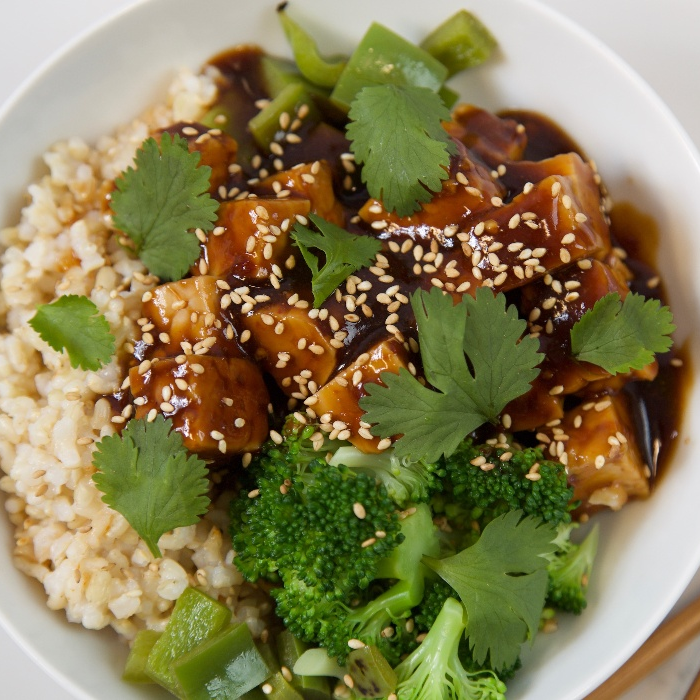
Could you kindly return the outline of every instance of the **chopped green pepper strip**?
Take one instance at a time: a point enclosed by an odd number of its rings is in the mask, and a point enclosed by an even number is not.
[[[285,629],[277,635],[276,639],[279,664],[289,670],[292,674],[291,683],[294,688],[301,693],[306,700],[324,700],[330,698],[330,687],[326,678],[319,676],[303,676],[292,672],[301,655],[307,650],[307,645],[294,637],[289,631]]]
[[[368,86],[388,85],[424,87],[438,92],[447,77],[447,68],[429,53],[380,24],[375,22],[369,28],[351,56],[331,95],[331,100],[340,107],[347,109],[361,89]]]
[[[228,627],[176,659],[171,666],[181,688],[184,700],[235,700],[258,686],[269,678],[271,671],[252,638],[248,626],[243,622]]]
[[[296,115],[302,105],[306,105],[308,109],[303,121],[312,123],[321,121],[319,112],[302,83],[290,83],[268,104],[248,122],[249,130],[258,146],[268,151],[271,144],[281,132],[280,119],[283,112],[292,116]]]
[[[127,659],[122,677],[123,680],[133,683],[154,683],[153,679],[146,674],[146,666],[149,655],[154,645],[161,636],[161,633],[153,630],[140,630],[134,639],[130,652]]]
[[[344,58],[337,60],[327,60],[321,57],[316,43],[310,35],[298,24],[287,15],[286,10],[287,2],[278,5],[278,13],[281,23],[291,47],[297,65],[302,75],[308,80],[317,85],[330,88],[334,86],[345,67],[346,62]]]
[[[179,685],[171,666],[174,661],[214,635],[231,622],[231,610],[209,596],[193,588],[186,588],[177,601],[167,625],[162,635],[155,643],[148,657],[145,671],[153,680],[177,695],[181,694]]]
[[[448,70],[451,76],[465,69],[475,67],[488,59],[497,45],[496,40],[486,27],[473,15],[465,10],[460,10],[435,29],[421,42],[420,46],[444,65]]]

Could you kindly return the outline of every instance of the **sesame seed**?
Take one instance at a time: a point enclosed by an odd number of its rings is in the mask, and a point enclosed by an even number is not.
[[[376,537],[371,537],[362,542],[361,545],[362,548],[366,548],[371,546],[375,544],[377,540]]]
[[[358,502],[353,504],[353,512],[358,519],[366,519],[366,510],[362,504]]]
[[[357,639],[349,639],[348,642],[348,646],[352,649],[361,649],[365,647],[366,645],[361,640]]]
[[[601,469],[605,464],[605,457],[602,455],[597,455],[594,461],[594,464],[596,469]]]
[[[551,193],[552,197],[556,197],[560,192],[561,188],[561,184],[559,181],[555,181],[552,185],[551,189]]]
[[[377,447],[378,450],[382,451],[390,447],[391,445],[391,439],[389,438],[384,438],[378,442]]]

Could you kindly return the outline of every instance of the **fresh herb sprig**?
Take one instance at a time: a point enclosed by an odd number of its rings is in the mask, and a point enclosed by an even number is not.
[[[314,298],[314,306],[318,308],[333,291],[350,275],[359,269],[370,264],[381,248],[381,242],[368,236],[356,236],[317,215],[310,214],[309,218],[320,231],[316,232],[298,223],[293,228],[292,237],[299,248],[303,258],[312,273],[312,290]],[[318,259],[308,248],[320,249],[325,255],[325,264],[320,268]]]
[[[360,406],[366,413],[364,419],[373,425],[371,432],[382,437],[402,435],[394,445],[398,456],[410,455],[413,460],[437,461],[442,454],[449,456],[467,434],[486,422],[495,421],[507,403],[528,391],[539,372],[537,367],[543,356],[537,352],[539,342],[528,336],[523,337],[526,322],[518,317],[514,306],[507,307],[504,294],[494,295],[490,289],[478,288],[475,298],[467,295],[455,306],[452,297],[435,288],[428,293],[418,290],[410,299],[416,317],[421,356],[426,379],[435,390],[424,386],[404,368],[397,375],[385,371],[380,377],[385,386],[366,384],[368,395],[360,399]]]
[[[79,367],[86,370],[97,370],[109,362],[115,351],[115,337],[111,334],[109,323],[92,301],[83,295],[66,295],[49,304],[39,305],[34,316],[29,321],[29,325],[54,349],[60,352],[66,350],[73,368]]]
[[[94,465],[97,470],[93,477],[94,483],[103,494],[102,500],[112,508],[122,514],[145,542],[155,557],[161,557],[158,541],[163,534],[175,528],[196,524],[209,505],[207,471],[205,463],[195,455],[189,454],[183,444],[180,434],[171,430],[172,423],[159,414],[153,422],[134,419],[128,422],[121,434],[105,437],[98,444],[94,456]]]
[[[371,196],[382,201],[387,211],[395,211],[400,216],[409,215],[419,209],[420,203],[430,201],[434,192],[439,191],[449,172],[450,155],[456,153],[456,146],[440,123],[452,117],[438,94],[429,88],[388,84],[363,88],[351,104],[347,132],[356,161],[363,165],[362,176]]]
[[[160,144],[152,137],[147,139],[137,151],[134,162],[135,168],[131,166],[116,179],[111,203],[115,227],[127,235],[134,244],[136,253],[151,273],[164,280],[177,280],[182,278],[200,254],[199,242],[192,231],[198,228],[206,232],[212,230],[217,214],[218,203],[209,194],[211,168],[200,164],[200,153],[188,151],[187,141],[176,133],[173,137],[167,131],[160,137]]]
[[[477,664],[483,665],[488,657],[491,667],[497,671],[513,666],[517,661],[522,643],[535,637],[545,601],[548,583],[546,555],[555,551],[556,528],[534,517],[524,515],[516,509],[494,519],[484,529],[478,541],[472,546],[451,557],[436,559],[426,557],[422,560],[456,591],[467,612],[466,634],[471,652]]]
[[[611,374],[624,373],[634,369],[639,370],[654,360],[654,354],[668,351],[672,344],[671,334],[675,329],[671,310],[655,299],[648,299],[636,293],[629,293],[622,302],[618,293],[610,293],[603,297],[575,323],[570,332],[572,352],[575,358],[601,367]]]

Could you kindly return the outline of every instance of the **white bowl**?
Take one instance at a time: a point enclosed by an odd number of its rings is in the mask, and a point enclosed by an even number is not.
[[[538,110],[561,124],[594,159],[615,200],[628,201],[655,218],[662,236],[658,264],[667,282],[678,327],[677,341],[689,343],[691,361],[698,366],[700,278],[694,271],[694,261],[700,258],[700,238],[692,232],[700,219],[700,169],[694,149],[668,110],[641,80],[608,50],[574,25],[530,0],[470,0],[468,5],[491,29],[501,45],[498,58],[455,82],[465,100],[493,109],[516,108]],[[11,224],[17,217],[23,189],[36,175],[39,156],[52,142],[75,134],[91,141],[134,116],[160,95],[177,67],[196,67],[214,53],[236,43],[256,41],[274,53],[289,53],[274,14],[275,0],[247,3],[218,0],[148,0],[133,7],[74,44],[47,67],[0,112],[0,226]],[[581,617],[566,619],[555,635],[540,636],[516,679],[509,684],[509,700],[574,700],[583,696],[613,672],[647,637],[677,599],[700,564],[700,473],[695,463],[700,432],[700,391],[690,393],[673,463],[650,500],[629,505],[620,513],[603,516],[600,552],[587,610]],[[0,621],[26,650],[76,697],[92,700],[122,700],[126,697],[163,697],[158,690],[125,686],[119,678],[126,652],[110,632],[88,632],[45,608],[43,590],[12,567],[10,527],[0,518]],[[462,0],[442,0],[436,13],[415,0],[362,0],[332,4],[319,0],[294,0],[295,13],[330,53],[350,49],[373,19],[414,40],[463,5]]]

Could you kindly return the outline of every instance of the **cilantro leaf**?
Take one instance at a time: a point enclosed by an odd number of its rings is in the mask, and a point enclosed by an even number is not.
[[[450,113],[438,94],[427,87],[387,85],[365,87],[359,92],[350,107],[347,135],[357,162],[363,164],[362,176],[370,195],[382,201],[387,211],[396,211],[399,216],[409,215],[419,208],[419,203],[430,201],[432,193],[441,190],[441,181],[448,177],[450,154],[456,153],[456,147],[440,123],[450,119]]]
[[[488,524],[475,544],[453,556],[442,559],[424,557],[423,561],[451,586],[459,596],[467,612],[466,636],[475,661],[482,665],[489,655],[491,665],[496,671],[513,665],[519,656],[521,644],[527,639],[533,639],[537,631],[541,613],[545,603],[548,580],[546,554],[555,551],[556,528],[530,516],[523,517],[522,511],[515,510],[498,517]]]
[[[134,163],[137,169],[130,167],[115,180],[116,188],[112,195],[112,207],[115,227],[125,233],[135,243],[136,253],[151,273],[165,280],[181,279],[200,254],[199,241],[190,231],[197,228],[207,231],[212,230],[219,204],[208,193],[211,168],[199,165],[200,153],[188,151],[187,141],[177,134],[173,136],[166,132],[161,137],[160,148],[154,138],[148,138],[137,152]]]
[[[319,229],[320,233],[315,232],[297,223],[292,230],[292,236],[300,250],[305,261],[312,273],[312,290],[314,298],[314,306],[318,308],[329,295],[350,275],[359,269],[369,265],[381,247],[380,241],[366,236],[357,236],[316,215],[310,214],[309,218]],[[316,247],[325,253],[325,265],[319,269],[318,258],[307,249]]]
[[[101,440],[94,455],[94,465],[97,471],[93,477],[94,483],[103,494],[102,500],[112,508],[122,514],[145,542],[155,557],[162,556],[157,543],[161,536],[172,529],[197,523],[209,506],[207,471],[205,463],[194,455],[189,455],[183,445],[181,435],[171,429],[171,422],[159,415],[152,423],[142,420],[131,420],[121,434],[106,437]]]
[[[66,295],[49,304],[39,305],[34,316],[29,320],[29,324],[55,351],[67,351],[72,368],[80,367],[87,370],[96,370],[108,363],[115,352],[115,337],[111,334],[109,324],[97,307],[90,299],[81,295]]]
[[[466,296],[455,306],[451,297],[434,288],[429,293],[418,291],[410,298],[417,322],[420,350],[426,379],[437,391],[425,387],[407,371],[401,369],[398,375],[386,372],[379,377],[385,385],[366,384],[368,395],[360,399],[360,406],[366,413],[364,420],[375,424],[370,432],[383,437],[402,435],[395,444],[396,455],[435,461],[442,455],[450,456],[466,434],[488,421],[494,421],[508,402],[527,392],[539,371],[536,366],[542,359],[536,340],[528,336],[521,338],[526,326],[514,307],[507,308],[503,293],[495,296],[488,288],[478,288],[475,298]]]
[[[609,293],[603,297],[575,323],[570,332],[573,355],[576,359],[598,365],[611,374],[628,372],[632,369],[641,369],[654,360],[654,354],[666,352],[673,345],[670,335],[675,329],[671,310],[655,299],[648,299],[636,293],[629,293],[621,303],[619,293]]]

